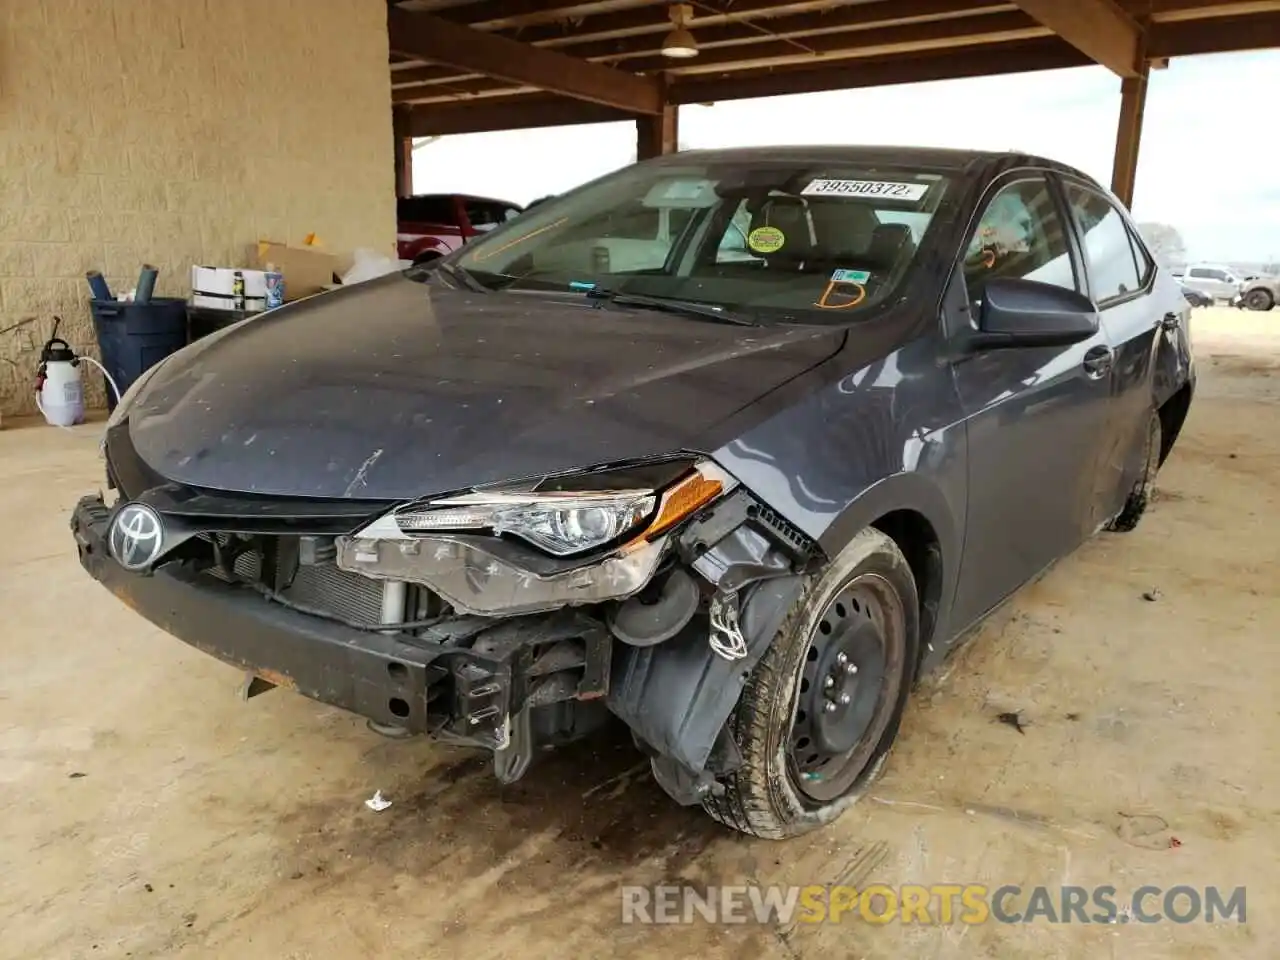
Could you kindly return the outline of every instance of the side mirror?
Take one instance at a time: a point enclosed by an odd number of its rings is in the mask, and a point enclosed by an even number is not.
[[[1033,347],[1065,346],[1081,342],[1093,336],[1098,330],[1097,309],[1091,300],[1080,293],[1054,285],[1024,279],[994,278],[985,285],[978,317],[978,331],[970,336],[970,349],[981,350]]]

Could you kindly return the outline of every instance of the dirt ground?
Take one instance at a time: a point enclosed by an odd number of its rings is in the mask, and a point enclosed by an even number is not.
[[[0,441],[0,621],[0,958],[237,957],[249,958],[504,957],[898,958],[1233,958],[1273,956],[1280,925],[1274,853],[1280,848],[1280,725],[1276,705],[1280,620],[1274,573],[1280,566],[1280,315],[1217,310],[1197,311],[1193,324],[1202,386],[1183,437],[1161,477],[1159,501],[1135,534],[1100,536],[1025,592],[918,691],[886,774],[871,797],[822,834],[786,843],[745,840],[668,801],[617,736],[557,752],[519,784],[500,791],[484,763],[461,751],[379,739],[357,719],[283,691],[239,702],[240,674],[165,636],[119,604],[79,569],[65,519],[77,496],[97,486],[96,429],[5,425]],[[1114,885],[1122,895],[1143,884],[1248,887],[1247,924],[954,925],[622,926],[619,884],[696,883],[942,883]],[[380,814],[363,806],[377,788],[394,802]],[[996,718],[1015,710],[1027,724],[1022,732]]]

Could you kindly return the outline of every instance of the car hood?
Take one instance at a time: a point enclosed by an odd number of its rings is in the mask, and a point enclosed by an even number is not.
[[[596,307],[580,296],[527,293],[470,293],[410,279],[399,273],[277,309],[201,340],[168,359],[141,391],[128,415],[131,445],[153,470],[172,481],[205,489],[315,498],[402,499],[686,450],[711,450],[725,439],[715,430],[756,400],[830,356],[843,342],[844,331],[810,327],[745,327],[644,310]]]

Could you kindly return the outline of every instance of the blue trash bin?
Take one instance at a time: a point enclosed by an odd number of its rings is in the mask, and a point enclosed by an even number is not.
[[[122,394],[146,370],[186,345],[188,334],[186,300],[178,298],[152,298],[148,303],[91,300],[91,310],[103,366],[108,370]],[[107,385],[108,408],[113,411],[117,399]]]

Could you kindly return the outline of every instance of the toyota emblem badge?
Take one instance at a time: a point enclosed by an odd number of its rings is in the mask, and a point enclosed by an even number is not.
[[[145,569],[155,561],[162,551],[164,537],[161,518],[153,508],[141,503],[130,503],[123,506],[115,515],[109,532],[108,545],[111,555],[125,569],[133,571]]]

